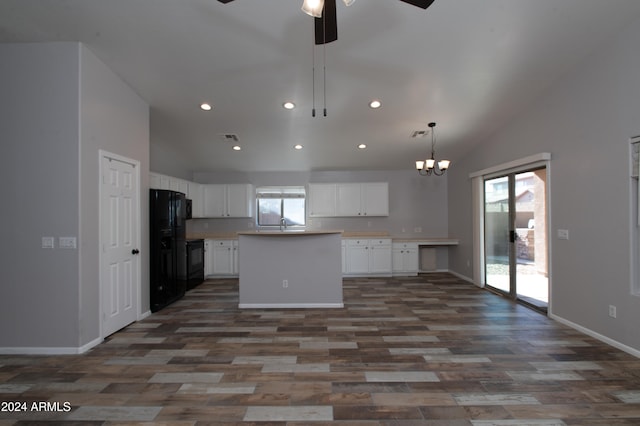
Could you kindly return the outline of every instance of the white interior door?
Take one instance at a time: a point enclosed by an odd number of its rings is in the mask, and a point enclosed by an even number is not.
[[[139,179],[139,169],[134,162],[102,156],[101,219],[102,268],[101,275],[102,335],[105,337],[133,322],[137,319],[138,292],[140,284],[139,271],[138,224],[139,216],[138,212],[139,198],[137,183]]]

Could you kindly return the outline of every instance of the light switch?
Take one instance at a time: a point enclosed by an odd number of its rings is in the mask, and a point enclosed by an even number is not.
[[[55,248],[55,246],[54,237],[42,237],[42,248],[51,249]]]
[[[557,235],[558,239],[564,240],[568,240],[569,238],[569,230],[565,229],[558,229],[557,231]]]
[[[64,249],[75,249],[76,247],[76,238],[74,237],[59,237],[59,248]]]

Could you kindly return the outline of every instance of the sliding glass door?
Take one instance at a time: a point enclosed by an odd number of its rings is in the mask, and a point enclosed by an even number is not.
[[[496,291],[545,311],[548,304],[548,292],[546,216],[546,168],[538,168],[530,170],[484,179],[484,209],[485,273],[486,285]]]

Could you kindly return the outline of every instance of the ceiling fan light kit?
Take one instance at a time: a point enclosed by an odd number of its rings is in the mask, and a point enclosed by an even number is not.
[[[303,0],[302,11],[307,14],[314,17],[315,37],[315,44],[326,44],[337,40],[337,28],[336,5],[336,0]],[[435,0],[400,0],[400,1],[426,10]],[[346,6],[351,6],[356,0],[342,0]],[[220,2],[226,4],[235,0],[217,0]]]
[[[451,162],[448,160],[441,160],[436,163],[435,154],[435,129],[436,123],[432,122],[427,125],[431,130],[431,157],[425,160],[420,160],[416,161],[416,168],[419,174],[423,176],[428,176],[432,175],[440,176],[444,174],[449,167]]]

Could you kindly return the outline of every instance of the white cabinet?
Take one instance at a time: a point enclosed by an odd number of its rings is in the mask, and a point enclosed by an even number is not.
[[[189,189],[188,190],[189,183],[190,182],[182,179],[174,178],[170,178],[169,181],[169,188],[170,190],[179,192],[185,194],[185,196],[188,195]]]
[[[149,185],[150,189],[164,189],[162,188],[161,187],[161,175],[156,173],[151,172],[150,174],[149,172]]]
[[[343,272],[348,275],[391,275],[392,271],[392,248],[391,239],[381,238],[383,239],[347,239],[345,246],[345,260],[346,266]]]
[[[204,217],[210,218],[227,217],[226,185],[216,185],[208,184],[203,186],[204,204]]]
[[[336,216],[358,216],[362,215],[361,202],[361,184],[357,183],[348,183],[344,184],[338,184],[336,190]]]
[[[152,189],[157,189],[170,190],[180,192],[188,196],[189,186],[189,181],[182,179],[160,174],[159,173],[149,172],[149,187]]]
[[[176,186],[170,183],[172,179],[176,179],[169,176],[151,172],[149,175],[149,188],[154,189],[173,190],[170,186]]]
[[[213,258],[213,252],[214,240],[209,239],[205,239],[205,257],[204,261],[205,273],[205,277],[213,275],[213,267],[214,263]]]
[[[392,248],[392,255],[393,275],[417,275],[419,268],[419,249],[417,243],[393,243]]]
[[[253,192],[253,187],[249,184],[231,184],[227,186],[227,211],[229,217],[251,217],[251,207],[255,198]]]
[[[336,184],[326,184],[323,183],[319,184],[309,184],[308,205],[309,217],[331,217],[336,216]]]
[[[378,183],[363,183],[361,186],[361,211],[363,215],[370,216],[389,216],[389,211],[388,188],[388,183],[384,182]]]
[[[383,274],[388,275],[392,273],[392,244],[390,239],[378,239],[374,240],[370,240],[369,259],[369,272],[373,274]]]
[[[346,245],[346,254],[347,264],[346,273],[348,274],[365,275],[369,273],[369,240],[347,240]]]
[[[187,198],[192,199],[192,218],[204,218],[204,198],[203,185],[195,182],[189,182],[188,187],[188,191]]]
[[[251,184],[228,184],[224,185],[212,184],[203,185],[204,199],[204,217],[213,218],[238,218],[251,217],[253,192]]]
[[[334,184],[322,183],[309,184],[308,207],[310,217],[350,217],[373,216],[389,216],[388,182],[373,182],[371,183],[338,183]]]
[[[208,276],[234,276],[238,274],[238,262],[237,257],[238,249],[238,244],[237,240],[206,240],[205,243],[206,256],[205,261],[205,274]]]

